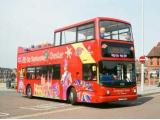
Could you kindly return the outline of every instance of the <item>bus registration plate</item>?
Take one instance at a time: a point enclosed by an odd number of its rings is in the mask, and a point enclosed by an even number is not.
[[[127,98],[120,98],[117,100],[122,101],[127,100]]]

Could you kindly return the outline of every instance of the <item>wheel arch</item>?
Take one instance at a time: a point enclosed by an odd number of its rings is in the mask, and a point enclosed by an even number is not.
[[[27,88],[30,86],[32,90],[31,84],[27,84],[25,90],[25,94],[27,94],[26,91],[27,93]]]
[[[68,87],[66,94],[66,100],[68,100],[69,95],[72,88],[74,88],[76,90],[74,86],[72,86],[72,85]]]

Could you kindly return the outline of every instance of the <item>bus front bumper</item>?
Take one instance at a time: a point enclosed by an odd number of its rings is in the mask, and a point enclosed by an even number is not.
[[[101,96],[97,97],[97,98],[95,102],[98,103],[112,102],[119,101],[125,101],[132,100],[136,100],[138,96],[135,94],[136,95],[131,95],[117,96]]]

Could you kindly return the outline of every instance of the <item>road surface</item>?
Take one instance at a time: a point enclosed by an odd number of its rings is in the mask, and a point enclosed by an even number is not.
[[[104,118],[108,119],[117,118],[123,118],[121,119],[129,118],[127,119],[134,118],[142,118],[146,119],[151,118],[160,118],[160,94],[156,94],[148,96],[143,97],[139,97],[136,101],[131,101],[127,102],[121,101],[114,103],[94,104],[79,104],[75,106],[68,104],[63,101],[59,101],[50,99],[46,99],[38,98],[29,99],[24,96],[22,96],[14,91],[0,91],[0,118],[42,118],[40,119],[51,118],[55,119],[58,118],[76,118],[74,119],[79,118],[83,119],[84,118],[88,119],[90,118],[95,119],[95,118],[99,119]]]

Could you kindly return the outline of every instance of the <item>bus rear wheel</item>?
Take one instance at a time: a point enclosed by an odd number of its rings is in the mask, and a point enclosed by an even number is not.
[[[30,85],[28,85],[26,90],[26,94],[28,98],[32,98],[32,89]]]
[[[73,88],[71,88],[69,95],[69,102],[73,105],[75,105],[77,102],[77,94],[75,89]]]

